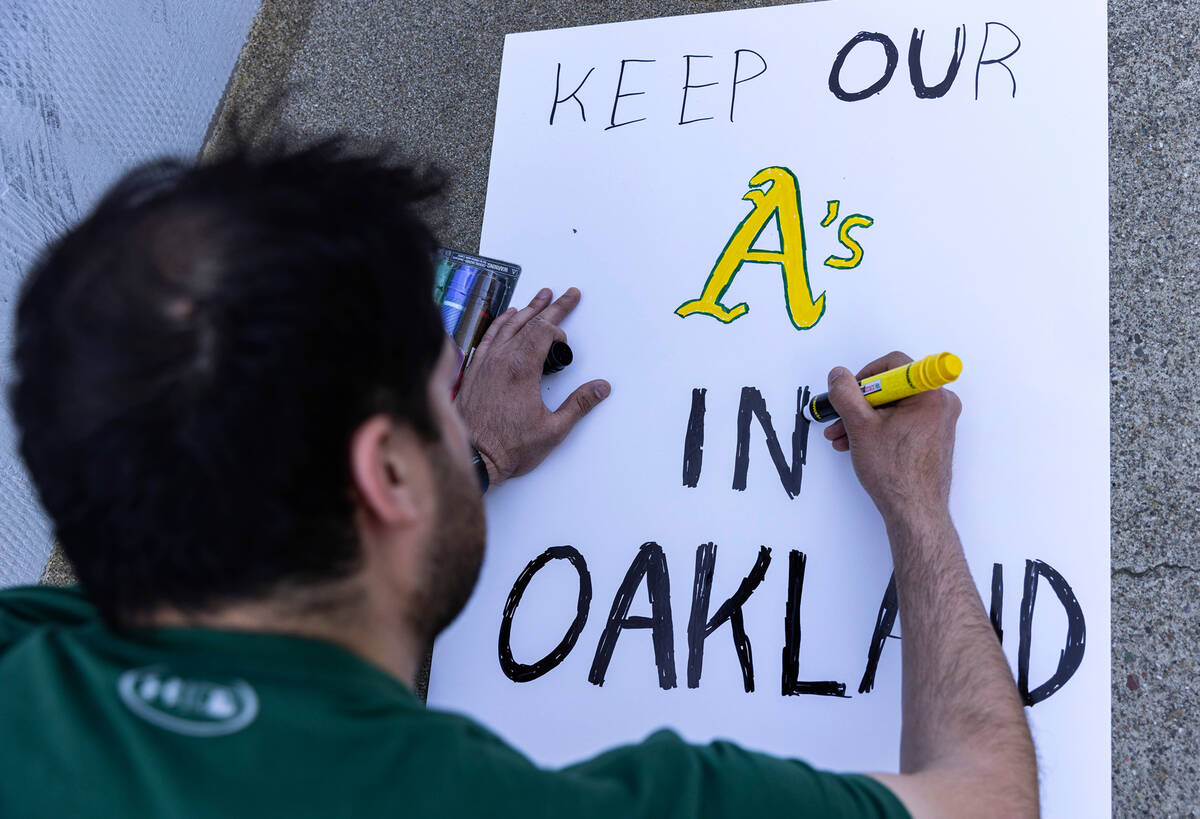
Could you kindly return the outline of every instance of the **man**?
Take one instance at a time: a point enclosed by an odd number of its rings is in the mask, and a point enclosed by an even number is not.
[[[946,506],[958,399],[946,390],[918,395],[888,409],[871,409],[844,368],[830,373],[830,397],[843,418],[826,432],[836,450],[850,452],[857,474],[887,523],[904,620],[902,774],[838,775],[720,743],[694,748],[667,731],[561,771],[541,770],[468,718],[426,710],[411,692],[423,655],[471,594],[482,556],[485,526],[472,447],[494,484],[531,470],[610,389],[604,380],[586,383],[553,413],[540,400],[540,366],[580,293],[539,293],[527,307],[498,316],[477,351],[455,404],[450,397],[457,361],[430,300],[433,239],[416,211],[435,183],[403,167],[327,144],[299,151],[234,155],[204,167],[156,164],[131,173],[34,267],[19,306],[12,399],[24,457],[83,590],[17,589],[0,593],[0,772],[0,816],[211,816],[289,815],[618,816],[1033,815],[1037,810],[1035,759],[1021,703],[970,576]],[[909,360],[895,352],[867,366],[860,376]]]

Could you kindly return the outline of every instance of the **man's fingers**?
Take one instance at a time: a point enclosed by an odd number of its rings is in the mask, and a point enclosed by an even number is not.
[[[931,390],[926,393],[936,397],[940,403],[944,414],[952,420],[956,422],[960,415],[962,410],[962,402],[958,395],[950,389],[942,388],[943,389]]]
[[[529,345],[535,351],[543,347],[547,350],[554,340],[566,341],[566,335],[556,326],[580,303],[581,293],[577,288],[571,287],[551,304],[552,292],[546,287],[538,292],[528,306],[515,313],[496,334],[496,340],[506,340],[527,329],[531,330],[536,338],[529,339]]]
[[[566,342],[567,338],[565,331],[556,325],[545,319],[543,313],[532,318],[524,327],[517,342],[521,349],[536,363],[539,374],[542,364],[555,340]]]
[[[845,426],[841,418],[824,428],[823,434],[829,440],[836,451],[847,451],[849,447],[849,441]]]
[[[911,357],[901,351],[893,351],[884,356],[873,361],[866,365],[857,373],[856,378],[860,380],[907,364],[913,361]]]
[[[611,391],[611,385],[606,381],[601,379],[586,383],[575,390],[553,414],[562,426],[562,432],[564,436],[582,418],[609,395]]]
[[[543,288],[537,293],[526,307],[518,311],[506,322],[502,333],[497,333],[497,339],[502,340],[510,338],[521,330],[529,320],[543,311],[552,297],[552,292],[547,288]]]
[[[529,319],[520,330],[520,345],[537,367],[538,373],[554,341],[567,342],[566,333],[556,323],[569,314],[580,301],[580,290],[571,287],[560,298]]]
[[[870,422],[874,410],[863,395],[856,378],[844,367],[836,367],[829,373],[828,388],[829,399],[840,416],[840,421],[847,433],[851,434],[862,425]]]
[[[570,287],[555,301],[543,310],[540,316],[551,323],[557,325],[580,303],[581,293],[576,287]]]
[[[846,436],[845,426],[843,422],[839,419],[828,425],[823,432],[824,436],[829,440],[834,440],[837,438]]]

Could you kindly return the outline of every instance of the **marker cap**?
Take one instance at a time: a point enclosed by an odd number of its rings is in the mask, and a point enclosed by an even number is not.
[[[560,371],[570,364],[573,360],[573,352],[567,343],[555,339],[549,350],[543,366],[543,374],[552,374]]]
[[[962,362],[956,355],[946,352],[931,355],[913,363],[910,374],[913,385],[920,390],[936,389],[957,379],[962,370]]]

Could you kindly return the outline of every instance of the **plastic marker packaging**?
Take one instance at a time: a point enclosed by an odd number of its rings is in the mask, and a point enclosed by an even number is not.
[[[444,329],[454,342],[460,353],[459,379],[468,366],[475,349],[495,317],[508,309],[521,271],[520,266],[511,263],[441,247],[434,256],[434,300],[439,306]]]

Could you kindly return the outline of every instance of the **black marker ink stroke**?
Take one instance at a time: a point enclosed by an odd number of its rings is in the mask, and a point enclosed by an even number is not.
[[[1082,610],[1071,588],[1059,572],[1041,560],[1027,560],[1020,617],[1020,640],[1018,652],[1018,690],[1025,704],[1031,706],[1046,699],[1060,689],[1075,673],[1082,661],[1085,649],[1085,624]],[[1055,671],[1047,681],[1033,690],[1029,690],[1029,666],[1033,618],[1039,576],[1044,577],[1053,589],[1066,612],[1068,626],[1064,648],[1060,653],[1059,661]]]
[[[670,603],[669,573],[663,549],[656,543],[648,542],[641,546],[615,595],[611,610],[603,632],[600,638],[589,674],[589,682],[601,687],[619,635],[625,629],[651,629],[655,659],[660,687],[667,690],[676,687],[673,628]],[[647,578],[647,591],[652,612],[650,617],[627,615],[634,595],[643,577]]]
[[[607,130],[644,121],[646,117],[639,118],[618,123],[615,119],[619,102],[623,98],[642,95],[647,92],[641,91],[621,93],[626,64],[631,63],[652,63],[657,61],[652,59],[622,59],[610,120],[610,125],[604,129]]]
[[[860,101],[881,92],[891,80],[898,62],[898,50],[890,38],[881,33],[863,31],[854,36],[838,53],[832,66],[828,83],[830,91],[840,100],[848,102]],[[884,49],[886,61],[884,73],[878,80],[861,91],[853,92],[846,91],[841,84],[840,73],[849,54],[857,45],[869,41],[879,43]]]
[[[707,619],[710,601],[717,547],[711,542],[697,547],[692,603],[688,627],[688,649],[687,684],[689,688],[698,688],[702,671],[705,639],[726,621],[730,622],[734,645],[743,677],[744,689],[747,693],[754,692],[753,664],[750,640],[744,628],[743,606],[762,581],[770,564],[770,549],[761,545],[755,563],[732,596],[720,605],[711,619]]]
[[[878,664],[887,639],[891,636],[899,610],[895,573],[893,572],[883,595],[869,647],[867,664],[857,690],[861,694],[870,693],[874,687]]]
[[[800,610],[806,561],[806,555],[798,550],[790,550],[789,555],[788,593],[785,614],[785,645],[783,649],[783,661],[781,693],[785,696],[800,695],[812,695],[845,697],[845,683],[836,681],[799,681],[799,658],[801,642],[801,629]]]
[[[993,629],[999,641],[1003,643],[1002,617],[1003,613],[1003,569],[1001,563],[994,563],[991,582],[991,594],[989,616]]]
[[[730,122],[734,122],[734,114],[736,102],[737,88],[738,85],[757,78],[766,72],[768,67],[767,62],[763,56],[754,50],[748,49],[737,49],[735,52],[735,63],[731,96],[730,113]],[[739,70],[742,53],[754,54],[762,64],[762,68],[755,74],[744,79],[739,79]]]
[[[782,486],[790,499],[794,499],[800,492],[807,451],[808,434],[810,423],[801,413],[810,396],[807,386],[797,390],[797,401],[792,439],[792,458],[790,466],[781,447],[764,399],[759,391],[752,387],[743,387],[737,417],[737,438],[734,474],[732,488],[738,491],[746,490],[749,462],[750,423],[753,416],[757,418],[764,432],[769,453],[779,475]]]
[[[944,79],[934,87],[927,86],[924,81],[921,59],[921,54],[925,30],[913,29],[909,50],[909,65],[910,79],[917,97],[921,99],[933,99],[942,97],[949,91],[955,79],[965,54],[966,44],[966,25],[956,28],[953,53]],[[962,34],[962,41],[960,50],[960,27]]]
[[[703,454],[706,388],[693,388],[691,406],[685,434],[683,462],[683,486],[696,488],[701,472]]]
[[[561,63],[558,63],[556,71],[556,80],[554,98],[549,120],[549,124],[553,126],[556,110],[558,105],[572,99],[578,104],[580,109],[582,120],[586,123],[586,114],[584,106],[582,102],[577,95],[584,85],[595,69],[594,66],[590,68],[573,92],[565,97],[559,98],[561,71]]]
[[[515,582],[504,606],[498,641],[499,662],[505,675],[514,682],[527,682],[538,678],[559,665],[572,650],[587,621],[592,593],[591,580],[584,557],[571,545],[550,547],[526,566]],[[565,559],[575,568],[579,578],[576,614],[562,640],[543,658],[532,664],[522,664],[514,660],[511,647],[511,635],[512,621],[523,594],[535,574],[552,560]]]
[[[700,89],[714,86],[718,84],[717,81],[699,85],[694,85],[690,84],[690,59],[712,59],[712,55],[693,55],[689,54],[684,56],[685,62],[685,81],[683,87],[683,97],[682,101],[679,125],[684,125],[714,119],[712,116],[702,117],[685,120],[688,94],[689,89]]]
[[[997,22],[987,22],[985,26],[985,34],[978,61],[975,78],[975,100],[979,99],[979,78],[980,70],[983,65],[991,65],[998,64],[1007,71],[1012,82],[1012,98],[1016,98],[1017,84],[1014,73],[1005,61],[1015,55],[1021,47],[1021,41],[1018,35],[1007,25]],[[1016,46],[1009,52],[1000,58],[992,59],[983,59],[987,48],[988,36],[992,25],[1004,27],[1016,39]]]

